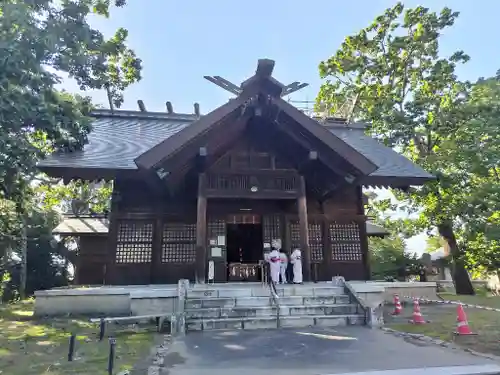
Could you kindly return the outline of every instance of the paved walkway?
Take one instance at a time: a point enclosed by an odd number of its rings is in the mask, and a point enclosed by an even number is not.
[[[188,334],[185,338],[175,340],[165,360],[166,373],[170,375],[197,375],[201,374],[234,375],[313,375],[351,373],[371,371],[425,368],[426,375],[463,374],[480,373],[487,369],[489,374],[500,374],[500,365],[492,361],[464,352],[422,343],[416,344],[380,331],[361,327],[352,326],[333,329],[295,329],[277,330],[193,332]],[[417,375],[416,371],[391,371],[392,375],[399,374]],[[450,369],[437,368],[445,366],[462,366]]]

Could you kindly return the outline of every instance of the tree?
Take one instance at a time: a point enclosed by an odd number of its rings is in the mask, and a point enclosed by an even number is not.
[[[126,87],[140,79],[141,61],[125,44],[128,32],[120,28],[111,39],[106,40],[100,32],[89,25],[87,19],[90,14],[109,16],[110,0],[4,0],[0,5],[1,20],[0,27],[0,114],[2,121],[0,132],[0,190],[6,198],[20,203],[16,195],[23,190],[37,160],[48,151],[66,151],[80,148],[86,143],[90,125],[88,115],[92,107],[89,98],[56,91],[53,87],[62,80],[57,73],[65,73],[76,80],[82,90],[108,88],[115,105],[119,106],[123,100],[122,93]],[[124,6],[126,1],[116,0],[115,5]]]
[[[404,239],[397,235],[392,235],[382,238],[369,238],[370,260],[370,268],[373,279],[402,279],[406,276],[415,272],[418,261],[415,255],[411,255],[407,252]]]
[[[474,289],[465,268],[464,252],[457,242],[456,232],[462,223],[455,218],[460,217],[464,193],[456,175],[448,175],[449,161],[441,158],[440,151],[445,141],[472,118],[464,106],[470,87],[469,83],[459,81],[455,74],[456,65],[468,62],[469,57],[459,50],[447,58],[439,57],[439,39],[444,29],[453,25],[459,14],[446,7],[438,14],[420,6],[406,11],[400,2],[376,18],[372,24],[355,35],[347,37],[337,52],[327,60],[320,63],[320,77],[329,79],[322,85],[318,98],[318,104],[322,107],[335,111],[346,99],[355,95],[359,98],[354,116],[372,124],[371,132],[387,145],[396,148],[425,169],[435,174],[439,179],[418,189],[412,189],[408,193],[394,192],[400,203],[410,212],[421,212],[418,219],[411,224],[418,229],[428,229],[435,227],[448,244],[454,260],[454,280],[457,292],[461,294],[474,294]]]
[[[5,279],[0,298],[4,301],[10,301],[32,295],[35,290],[41,290],[68,285],[68,273],[67,268],[68,252],[64,242],[55,241],[52,231],[59,219],[56,212],[37,209],[30,209],[26,219],[27,234],[26,239],[26,285],[23,285],[24,264],[18,252],[9,252],[4,259],[3,265],[0,269],[0,276]]]
[[[81,149],[87,141],[87,136],[91,128],[89,114],[92,109],[90,98],[56,90],[55,85],[61,82],[60,74],[66,74],[77,82],[82,91],[93,89],[106,89],[111,105],[119,107],[123,100],[123,92],[128,86],[141,78],[141,61],[126,44],[127,30],[121,28],[107,41],[100,32],[89,25],[88,16],[93,15],[110,17],[111,0],[5,0],[0,3],[0,119],[0,204],[9,209],[0,215],[0,245],[3,252],[15,252],[26,263],[30,239],[27,230],[31,218],[37,208],[30,204],[38,174],[35,168],[36,162],[50,152],[63,152]],[[120,7],[125,5],[125,0],[114,0],[114,5]],[[25,282],[21,280],[21,290]]]
[[[500,206],[500,136],[498,129],[500,122],[500,81],[498,76],[486,79],[481,78],[473,85],[466,102],[467,108],[471,115],[471,119],[458,127],[453,136],[447,139],[441,152],[442,158],[455,168],[449,172],[461,177],[462,182],[461,186],[463,193],[460,220],[460,225],[457,231],[459,237],[467,250],[465,256],[471,267],[480,268],[489,272],[497,272],[500,268]]]

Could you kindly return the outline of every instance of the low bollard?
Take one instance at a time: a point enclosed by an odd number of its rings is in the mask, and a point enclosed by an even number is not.
[[[106,324],[104,319],[102,319],[100,320],[99,333],[99,341],[102,341],[104,337],[105,333],[105,326]]]
[[[74,354],[75,348],[75,342],[76,336],[75,334],[71,334],[71,335],[69,338],[69,343],[68,356],[68,360],[69,362],[73,361]]]
[[[110,348],[109,352],[108,365],[108,375],[112,375],[113,373],[114,363],[115,353],[116,339],[114,338],[109,338]]]

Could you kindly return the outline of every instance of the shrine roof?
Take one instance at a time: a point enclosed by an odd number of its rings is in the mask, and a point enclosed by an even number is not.
[[[53,154],[39,163],[39,169],[57,176],[57,169],[126,170],[133,171],[138,169],[134,159],[183,129],[199,118],[193,114],[172,114],[156,112],[151,112],[116,110],[112,112],[108,110],[98,110],[94,112],[93,130],[88,137],[88,142],[81,151]],[[398,186],[419,185],[426,180],[433,179],[433,176],[391,148],[384,145],[364,133],[364,126],[357,124],[346,124],[340,121],[335,121],[324,124],[331,132],[369,160],[379,168],[370,174],[363,183],[367,185],[385,185]]]
[[[198,118],[193,114],[172,114],[156,112],[149,112],[118,110],[113,111],[107,110],[96,110],[91,114],[96,118],[92,125],[93,129],[88,136],[88,143],[84,146],[83,150],[70,152],[52,154],[38,164],[41,169],[52,168],[68,168],[117,169],[133,170],[137,169],[134,159],[140,155],[190,124]]]
[[[426,180],[435,178],[432,175],[393,149],[384,145],[375,139],[365,134],[363,126],[338,125],[330,126],[330,131],[366,157],[379,167],[378,169],[369,175],[370,179],[375,186],[378,183],[383,184],[382,180],[393,179],[399,179],[403,178],[412,180],[417,185],[419,180]]]

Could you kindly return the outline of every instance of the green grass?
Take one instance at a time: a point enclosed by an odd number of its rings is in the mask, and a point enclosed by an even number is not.
[[[98,329],[97,325],[89,323],[87,318],[55,318],[37,319],[33,317],[33,305],[32,300],[20,303],[0,306],[0,374],[17,375],[59,375],[74,374],[83,375],[90,374],[94,375],[107,374],[107,365],[109,349],[108,339],[98,342]],[[107,335],[110,334],[117,339],[115,366],[115,373],[132,368],[136,362],[148,355],[157,335],[153,327],[145,327],[140,329],[129,326],[109,325]],[[76,350],[74,362],[67,362],[68,344],[71,333],[76,334]]]
[[[454,335],[456,328],[456,306],[452,305],[421,305],[421,310],[424,318],[431,322],[424,325],[414,325],[406,322],[411,318],[412,310],[410,306],[405,307],[403,316],[395,318],[388,316],[387,321],[387,326],[398,331],[421,334],[443,340],[453,342],[460,346],[480,352],[500,355],[500,312],[490,311],[472,308],[465,308],[466,313],[469,325],[472,331],[478,334],[473,336],[458,336]],[[471,304],[494,307],[500,307],[500,297],[493,297],[484,295],[468,296],[442,295],[443,299],[460,301]]]

